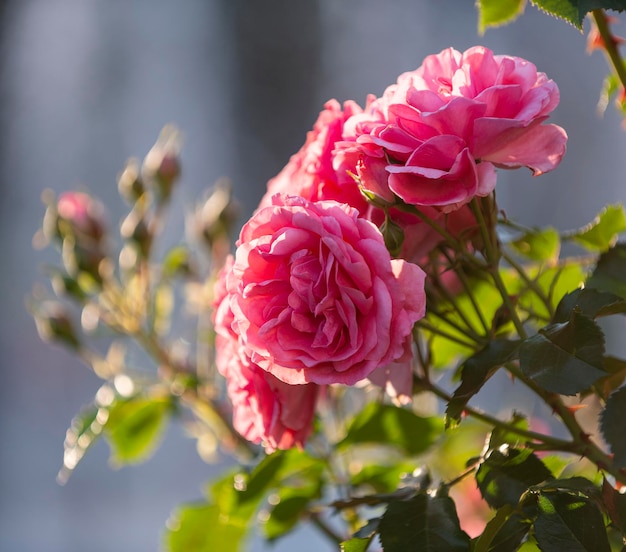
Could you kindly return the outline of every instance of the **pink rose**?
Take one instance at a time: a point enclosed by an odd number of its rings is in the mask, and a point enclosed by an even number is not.
[[[310,201],[317,201],[330,199],[348,204],[362,211],[368,206],[356,183],[346,170],[334,170],[332,153],[336,143],[342,136],[344,122],[350,117],[363,111],[355,102],[349,101],[345,102],[342,110],[339,102],[333,99],[327,102],[314,125],[313,130],[308,132],[305,143],[278,175],[269,181],[267,192],[260,202],[259,209],[271,205],[273,196],[277,193],[300,196]]]
[[[302,198],[278,195],[273,198],[273,205],[259,210],[241,230],[235,262],[226,279],[230,305],[234,318],[232,327],[250,361],[288,384],[315,383],[319,384],[342,383],[351,385],[365,378],[376,369],[407,358],[413,324],[422,317],[425,311],[424,272],[416,265],[400,260],[391,260],[379,230],[370,222],[359,217],[356,210],[334,201],[310,202]]]
[[[565,152],[567,136],[563,129],[555,125],[541,124],[560,101],[558,87],[532,64],[522,59],[508,56],[496,56],[485,47],[473,47],[462,54],[452,49],[427,57],[420,68],[400,76],[396,84],[389,86],[381,98],[369,100],[364,112],[355,115],[344,124],[344,140],[337,144],[336,164],[350,160],[367,188],[372,187],[370,175],[379,174],[384,180],[375,184],[378,189],[388,188],[407,203],[420,206],[434,206],[445,212],[455,210],[477,196],[485,196],[493,191],[496,181],[495,167],[510,168],[527,166],[537,175],[552,170],[558,165]],[[366,155],[370,161],[360,164],[370,171],[364,175],[359,172],[359,162]]]
[[[243,437],[257,444],[262,443],[268,454],[277,449],[287,449],[297,446],[303,446],[311,431],[319,389],[316,384],[298,385],[290,385],[282,382],[250,361],[239,342],[238,336],[232,329],[233,315],[230,309],[226,288],[226,275],[232,266],[232,256],[227,261],[215,286],[214,323],[217,335],[216,342],[216,362],[219,372],[225,377],[227,384],[227,392],[233,406],[233,426]]]

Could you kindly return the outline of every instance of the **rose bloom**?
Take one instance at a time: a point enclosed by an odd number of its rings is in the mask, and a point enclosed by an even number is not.
[[[357,184],[344,167],[337,171],[333,166],[333,152],[336,142],[342,139],[344,122],[352,116],[362,112],[361,106],[352,101],[345,102],[342,109],[338,101],[331,99],[324,105],[324,109],[319,115],[312,130],[307,133],[306,141],[299,151],[291,157],[288,163],[279,174],[268,182],[267,191],[260,203],[259,209],[271,205],[273,196],[277,193],[300,196],[310,201],[333,200],[348,204],[362,212],[367,208],[367,203],[360,192]]]
[[[368,377],[373,371],[401,361],[404,370],[410,369],[412,327],[425,313],[424,273],[418,266],[403,260],[392,260],[379,231],[372,223],[359,217],[356,210],[335,201],[310,202],[300,197],[278,195],[273,197],[273,205],[259,210],[242,229],[234,263],[226,278],[229,306],[233,314],[232,328],[250,361],[282,381],[291,384],[317,383],[322,384],[340,383],[351,385]]]
[[[240,345],[237,334],[232,329],[233,316],[227,296],[225,279],[228,271],[232,265],[232,256],[227,262],[215,287],[214,322],[217,335],[216,340],[216,364],[219,371],[225,378],[227,391],[233,407],[233,426],[245,439],[258,444],[262,443],[268,454],[277,449],[287,449],[297,446],[303,447],[311,431],[320,387],[314,384],[298,385],[290,385],[282,382],[250,361]]]
[[[419,206],[433,206],[447,212],[458,208],[477,196],[485,196],[493,191],[496,181],[495,167],[507,168],[528,167],[537,175],[555,169],[565,152],[567,135],[560,126],[542,123],[559,102],[558,86],[528,61],[510,56],[496,56],[486,48],[478,46],[461,53],[451,48],[427,58],[417,70],[404,74],[377,99],[370,98],[364,112],[353,116],[344,124],[344,140],[337,144],[336,165],[355,165],[365,187],[385,197],[395,194],[407,203]],[[370,175],[380,175],[376,182]]]

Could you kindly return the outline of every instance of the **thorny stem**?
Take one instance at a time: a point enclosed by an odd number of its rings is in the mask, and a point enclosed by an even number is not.
[[[626,485],[626,474],[614,465],[612,458],[604,452],[591,440],[589,435],[583,431],[574,414],[563,401],[560,395],[545,390],[526,377],[518,368],[512,365],[507,365],[507,369],[545,402],[561,419],[572,438],[568,452],[579,454],[589,459],[600,469],[605,471],[613,476],[622,483]]]
[[[518,435],[528,440],[528,445],[532,447],[534,441],[551,446],[550,450],[569,452],[573,452],[573,446],[572,442],[539,433],[519,427],[497,418],[478,409],[466,405],[463,412],[468,416],[485,423],[492,427],[496,427]],[[431,392],[447,403],[452,400],[452,396],[430,381],[426,381],[418,378],[417,381],[418,388]]]
[[[620,81],[622,86],[622,90],[626,90],[626,67],[618,49],[616,40],[609,29],[607,17],[603,9],[596,9],[592,11],[592,15],[603,42],[606,54],[609,61]]]

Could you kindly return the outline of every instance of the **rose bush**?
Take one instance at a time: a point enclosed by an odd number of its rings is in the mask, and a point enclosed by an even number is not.
[[[288,384],[316,383],[321,384],[340,383],[351,385],[365,378],[375,370],[399,361],[407,365],[411,357],[411,333],[413,325],[425,313],[424,273],[417,265],[390,258],[381,234],[373,224],[359,217],[356,210],[333,201],[309,202],[302,198],[276,195],[272,206],[259,210],[242,229],[233,266],[226,276],[229,307],[233,314],[231,329],[237,336],[244,352],[251,362]]]

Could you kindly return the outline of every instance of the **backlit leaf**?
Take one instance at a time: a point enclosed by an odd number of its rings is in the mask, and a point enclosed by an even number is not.
[[[241,550],[240,546],[248,530],[245,526],[229,523],[227,519],[222,515],[218,506],[205,503],[200,503],[183,506],[173,513],[167,523],[167,530],[165,536],[165,543],[167,552],[236,552]]]
[[[406,409],[378,403],[370,403],[356,416],[350,425],[346,436],[337,446],[342,447],[366,443],[382,444],[395,446],[400,448],[410,455],[416,455],[427,450],[441,434],[443,428],[441,420],[437,417],[421,417]]]
[[[477,5],[479,13],[479,32],[482,36],[487,27],[495,27],[509,23],[517,18],[523,11],[526,0],[478,0]]]
[[[626,212],[621,204],[607,205],[591,223],[574,234],[573,239],[587,249],[594,251],[602,252],[606,251],[615,244],[619,234],[626,230]]]
[[[166,426],[172,407],[172,403],[169,397],[152,397],[138,396],[133,398],[115,403],[110,409],[108,421],[104,427],[105,434],[111,446],[111,461],[115,464],[130,464],[142,462],[148,458],[157,448]]]

